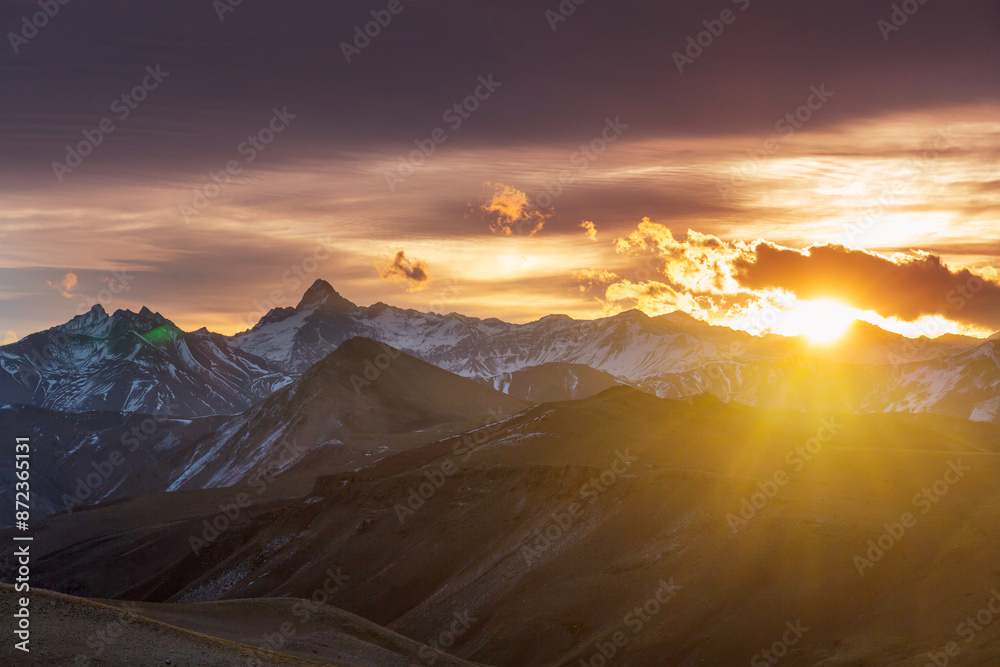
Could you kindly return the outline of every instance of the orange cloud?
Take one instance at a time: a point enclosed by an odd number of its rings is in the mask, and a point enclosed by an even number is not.
[[[50,281],[46,281],[46,284],[51,288],[59,292],[65,298],[72,298],[76,295],[73,292],[78,284],[77,276],[71,272],[65,275],[59,283],[54,283]]]
[[[407,258],[404,250],[397,250],[394,256],[387,256],[383,258],[383,262],[374,264],[382,279],[403,281],[408,284],[407,291],[413,292],[422,290],[427,288],[432,278],[427,264],[423,261]]]
[[[618,254],[645,258],[645,265],[633,280],[602,270],[579,271],[574,275],[583,294],[604,293],[596,298],[609,309],[634,307],[653,314],[679,309],[699,318],[714,321],[733,321],[760,307],[774,308],[775,299],[783,300],[779,311],[793,306],[796,301],[835,300],[877,318],[913,323],[924,318],[941,318],[974,333],[1000,329],[1000,274],[994,269],[975,271],[966,268],[950,269],[939,256],[922,252],[886,255],[829,244],[814,245],[800,250],[761,240],[755,242],[727,241],[691,230],[676,238],[669,228],[645,218],[630,235],[614,240]]]
[[[1000,285],[994,274],[978,274],[966,268],[952,270],[938,256],[927,253],[885,255],[836,245],[817,245],[801,250],[786,248],[764,241],[757,243],[750,254],[735,261],[738,282],[752,291],[777,287],[804,299],[831,298],[887,316],[910,321],[926,316],[941,315],[951,320],[990,330],[1000,329]]]
[[[584,221],[578,226],[584,230],[587,237],[592,241],[597,241],[597,232],[596,227],[594,223],[589,221]]]
[[[480,206],[480,210],[492,218],[490,229],[495,233],[505,235],[519,234],[526,231],[528,236],[533,236],[543,229],[545,220],[551,215],[539,211],[528,199],[526,193],[510,186],[499,183],[493,184],[487,181],[486,186],[493,186],[493,192],[488,202]]]

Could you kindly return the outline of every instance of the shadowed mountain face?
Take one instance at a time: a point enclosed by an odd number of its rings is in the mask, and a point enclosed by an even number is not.
[[[238,413],[290,381],[289,376],[271,363],[229,345],[226,338],[209,332],[184,333],[167,319],[144,308],[138,313],[120,310],[109,317],[99,305],[59,327],[31,335],[0,350],[0,402],[30,404],[55,410],[79,412],[97,410],[121,411],[178,416],[198,416]]]
[[[268,487],[274,475],[308,459],[302,469],[316,475],[358,470],[399,451],[512,416],[529,405],[478,382],[449,373],[376,341],[358,338],[349,340],[294,382],[240,415],[185,420],[138,414],[102,413],[64,413],[27,406],[0,406],[0,429],[31,438],[37,450],[32,463],[36,481],[33,486],[35,518],[112,499],[170,490],[251,484],[253,491]],[[0,460],[0,499],[13,499],[15,474],[13,457]]]
[[[301,378],[234,420],[184,453],[187,458],[182,474],[173,481],[171,489],[233,485],[289,468],[308,454],[311,468],[329,473],[354,470],[409,447],[503,419],[526,408],[528,404],[466,378],[462,378],[375,341],[354,337],[307,371]]]
[[[495,388],[508,394],[534,403],[549,402],[587,398],[622,383],[613,376],[581,364],[570,364],[555,362],[523,369],[491,378],[489,381]]]
[[[172,462],[166,461],[166,452],[181,451],[227,422],[227,417],[213,417],[190,420],[140,414],[125,414],[113,412],[65,413],[29,406],[1,406],[0,411],[0,432],[29,438],[34,447],[31,462],[31,494],[32,516],[37,519],[56,513],[104,501],[166,490],[176,473]],[[16,487],[15,462],[11,456],[0,459],[0,501],[13,507]],[[12,525],[14,515],[8,514],[0,518],[0,525]]]
[[[151,497],[49,518],[38,530],[35,544],[42,586],[89,596],[183,602],[264,597],[309,597],[335,567],[350,577],[329,602],[422,643],[435,641],[459,613],[470,617],[470,625],[450,651],[461,658],[493,665],[577,665],[602,651],[620,630],[627,641],[615,649],[615,665],[746,664],[796,627],[795,643],[782,665],[858,664],[859,656],[876,654],[898,664],[953,641],[955,624],[985,605],[999,582],[991,555],[1000,547],[1000,502],[993,491],[1000,467],[998,426],[925,415],[853,415],[780,412],[727,405],[710,396],[688,401],[667,401],[629,388],[613,388],[587,400],[539,405],[491,427],[406,450],[358,473],[322,478],[303,498],[255,503],[222,522],[238,488],[185,492],[173,504]],[[961,647],[966,659],[985,665],[998,653],[985,631]]]

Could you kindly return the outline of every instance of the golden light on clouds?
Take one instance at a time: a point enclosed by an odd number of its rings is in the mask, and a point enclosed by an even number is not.
[[[949,267],[941,258],[926,252],[882,254],[827,243],[798,250],[763,241],[728,241],[691,230],[678,238],[666,227],[645,217],[629,235],[614,240],[617,253],[643,261],[644,276],[636,279],[596,269],[575,273],[583,294],[592,294],[610,311],[636,307],[653,316],[677,309],[704,320],[756,333],[804,335],[816,342],[835,340],[859,319],[905,335],[932,336],[958,332],[982,336],[1000,327],[1000,282],[995,269],[979,270]]]
[[[1000,107],[960,107],[919,115],[894,116],[800,131],[769,158],[755,161],[748,155],[765,137],[623,137],[584,170],[575,173],[548,210],[531,205],[568,168],[577,144],[462,148],[458,144],[439,154],[394,193],[387,192],[381,175],[388,156],[381,153],[257,166],[248,178],[234,181],[189,225],[181,225],[176,206],[190,196],[190,183],[178,178],[121,184],[86,173],[49,196],[45,207],[32,192],[0,192],[0,217],[13,242],[0,244],[2,265],[25,276],[0,299],[37,296],[64,302],[65,319],[75,314],[75,301],[60,294],[97,295],[106,276],[124,267],[138,276],[110,307],[155,307],[191,329],[206,324],[223,331],[245,328],[247,306],[278,289],[282,305],[295,305],[304,287],[286,284],[283,277],[310,257],[322,238],[331,237],[338,256],[319,266],[309,277],[323,277],[357,303],[381,301],[421,309],[439,281],[456,280],[467,286],[455,307],[470,315],[526,321],[557,311],[584,318],[637,306],[652,314],[677,308],[717,324],[734,320],[770,288],[741,283],[737,260],[750,257],[757,238],[798,251],[825,244],[868,249],[883,257],[927,251],[940,258],[953,274],[964,269],[992,284],[999,282],[989,269],[999,263],[1000,193],[994,160],[1000,148]],[[893,312],[890,301],[865,303],[800,284],[802,301],[836,300],[892,331],[924,333],[912,323],[940,316],[944,331],[995,332],[987,311],[994,292],[987,286],[950,313],[947,294],[966,287],[942,274],[944,282],[921,293],[945,302],[939,313]],[[433,270],[434,286],[418,293],[400,290],[371,268],[375,257],[387,277],[410,290],[425,285],[407,262],[420,261]],[[192,305],[191,297],[208,284],[220,293],[238,294],[236,313],[221,303]],[[181,281],[168,291],[161,276],[170,264]],[[734,174],[742,175],[725,200],[719,186],[731,183]],[[882,287],[878,293],[908,293],[901,283]],[[405,249],[405,262],[393,269],[396,249]],[[74,290],[63,282],[70,271],[79,279]],[[32,330],[57,323],[56,318],[30,326]],[[518,295],[530,287],[531,299]]]
[[[533,236],[542,230],[546,219],[550,215],[540,211],[530,202],[526,193],[515,188],[501,183],[495,183],[486,182],[484,186],[494,188],[489,200],[480,207],[481,211],[493,218],[489,228],[495,233],[503,235],[522,234]]]
[[[74,291],[78,284],[78,277],[73,273],[71,272],[66,274],[60,281],[56,282],[47,281],[47,285],[51,288],[59,292],[62,297],[69,299],[75,296]]]

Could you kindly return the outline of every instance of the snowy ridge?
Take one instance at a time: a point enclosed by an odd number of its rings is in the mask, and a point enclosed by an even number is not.
[[[0,349],[0,402],[29,404],[71,411],[101,409],[193,416],[240,413],[298,377],[350,339],[358,336],[381,341],[437,366],[527,400],[579,398],[614,383],[631,385],[662,397],[679,398],[704,393],[753,406],[860,411],[932,412],[970,419],[997,421],[1000,380],[996,337],[987,341],[958,336],[911,340],[860,322],[839,343],[823,348],[811,347],[804,339],[775,336],[758,337],[705,323],[679,312],[650,317],[637,310],[595,320],[578,320],[556,314],[525,324],[396,308],[382,303],[362,308],[341,297],[327,282],[318,279],[295,307],[273,308],[250,330],[228,337],[201,330],[187,334],[149,309],[108,314],[99,306],[69,322]],[[817,387],[842,386],[841,396],[817,396]],[[589,381],[574,386],[573,374],[590,370],[607,378],[586,373]],[[578,365],[576,372],[552,364]]]

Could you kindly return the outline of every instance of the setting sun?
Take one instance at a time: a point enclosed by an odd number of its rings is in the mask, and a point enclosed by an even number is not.
[[[792,336],[800,335],[805,337],[811,342],[817,344],[829,344],[841,338],[858,318],[859,310],[832,300],[800,301],[790,310],[782,314],[780,321],[772,330],[776,333]]]

